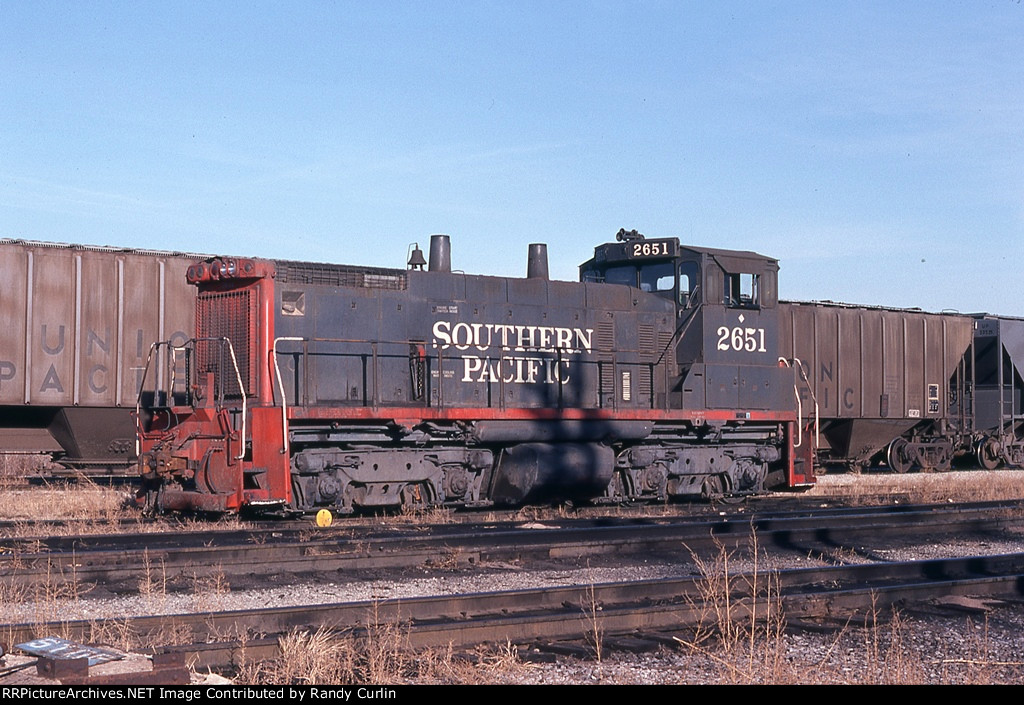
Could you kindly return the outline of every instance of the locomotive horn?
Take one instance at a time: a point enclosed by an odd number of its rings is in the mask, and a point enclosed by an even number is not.
[[[546,244],[540,243],[529,244],[528,253],[527,278],[532,279],[536,278],[545,280],[549,278],[547,250]]]
[[[450,239],[448,235],[440,234],[431,235],[430,248],[428,271],[435,272],[451,272],[451,262]]]

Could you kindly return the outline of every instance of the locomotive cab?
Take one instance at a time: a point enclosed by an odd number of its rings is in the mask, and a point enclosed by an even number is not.
[[[751,252],[681,246],[677,238],[649,240],[634,231],[620,231],[617,242],[596,247],[594,258],[580,266],[581,281],[624,284],[675,302],[677,325],[672,342],[678,377],[669,404],[674,408],[789,409],[793,393],[792,373],[778,367],[777,260]]]
[[[732,489],[765,469],[763,462],[759,471],[737,475],[736,467],[774,457],[779,448],[786,447],[788,471],[784,484],[765,475],[766,486],[779,483],[793,488],[814,483],[811,442],[804,426],[808,426],[797,409],[794,370],[780,362],[778,329],[778,260],[752,252],[682,246],[676,238],[648,239],[635,231],[619,230],[617,242],[597,246],[593,258],[580,266],[581,281],[621,284],[673,301],[676,313],[676,327],[667,348],[658,352],[675,363],[667,401],[668,408],[682,410],[682,417],[693,419],[692,426],[676,428],[673,432],[700,442],[708,438],[718,439],[684,461],[689,466],[694,461],[706,467],[728,463],[731,471],[724,484]],[[715,443],[733,444],[729,451],[716,456]]]

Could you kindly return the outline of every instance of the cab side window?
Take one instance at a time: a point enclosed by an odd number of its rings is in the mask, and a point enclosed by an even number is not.
[[[679,303],[682,307],[687,308],[699,302],[699,293],[698,262],[688,261],[680,263],[678,276],[679,280],[678,293],[679,291]]]
[[[617,267],[610,267],[605,270],[605,276],[604,281],[607,283],[622,284],[634,287],[637,287],[637,272],[635,267],[631,266],[621,266]]]
[[[727,274],[725,278],[724,304],[731,308],[760,308],[759,289],[759,275],[749,273]]]

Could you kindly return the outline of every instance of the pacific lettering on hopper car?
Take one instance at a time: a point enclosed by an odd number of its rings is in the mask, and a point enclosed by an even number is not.
[[[48,452],[63,464],[79,471],[125,474],[134,465],[135,427],[129,412],[135,408],[149,347],[154,339],[185,341],[194,335],[195,290],[180,275],[189,264],[204,259],[198,255],[2,239],[0,243],[0,267],[5,289],[0,301],[0,317],[5,323],[5,335],[0,338],[0,452]]]

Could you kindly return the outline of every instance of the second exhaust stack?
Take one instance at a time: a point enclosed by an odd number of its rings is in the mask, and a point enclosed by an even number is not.
[[[428,271],[450,273],[451,271],[451,258],[450,239],[448,235],[440,234],[431,235],[430,244]]]
[[[532,279],[549,279],[548,261],[546,244],[539,243],[529,244],[528,255],[527,278]]]

